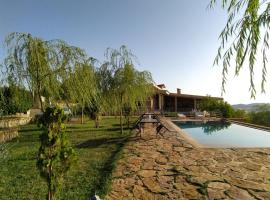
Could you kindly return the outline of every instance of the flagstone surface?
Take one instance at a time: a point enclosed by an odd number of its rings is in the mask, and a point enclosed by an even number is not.
[[[106,196],[106,200],[133,199],[159,200],[166,199],[207,199],[211,200],[218,199],[257,200],[270,199],[270,149],[257,149],[259,148],[241,149],[232,148],[222,149],[200,148],[193,145],[186,140],[179,131],[173,131],[164,133],[164,137],[156,136],[154,126],[148,125],[144,130],[142,137],[131,137],[129,142],[125,146],[121,157],[113,174],[112,189],[110,193]],[[170,121],[167,125],[170,126]]]

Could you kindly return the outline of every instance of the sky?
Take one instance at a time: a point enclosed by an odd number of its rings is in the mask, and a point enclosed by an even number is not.
[[[176,88],[181,88],[183,93],[201,95],[221,96],[221,74],[222,66],[212,66],[219,44],[218,37],[226,22],[227,17],[226,12],[219,7],[212,9],[206,9],[210,0],[75,0],[0,0],[0,63],[6,55],[6,50],[4,46],[4,39],[10,32],[26,32],[46,40],[55,39],[61,39],[72,45],[85,49],[89,56],[96,57],[100,62],[104,61],[104,53],[107,47],[118,48],[122,45],[126,45],[138,57],[137,69],[150,71],[156,84],[164,83],[170,92],[176,92]],[[270,102],[270,90],[269,83],[266,84],[266,94],[260,94],[260,68],[255,68],[255,80],[257,88],[257,95],[255,100],[250,98],[248,65],[246,63],[239,77],[235,77],[231,67],[226,88],[226,92],[222,97],[231,104],[243,103]]]

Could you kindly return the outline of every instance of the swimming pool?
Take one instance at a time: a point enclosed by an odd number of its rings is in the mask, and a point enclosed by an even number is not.
[[[179,121],[174,121],[174,123],[182,129],[203,146],[212,147],[248,147],[246,148],[255,147],[270,147],[270,132],[256,129],[243,126],[228,122],[199,122],[185,121],[187,122]]]

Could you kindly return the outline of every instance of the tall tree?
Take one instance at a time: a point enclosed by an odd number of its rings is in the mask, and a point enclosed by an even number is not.
[[[65,82],[66,86],[66,92],[70,101],[79,104],[81,108],[81,123],[85,122],[84,121],[84,110],[85,106],[90,107],[93,103],[93,99],[95,98],[96,94],[96,87],[94,69],[91,62],[89,60],[82,63],[76,63],[74,72],[69,75]]]
[[[110,99],[111,95],[112,79],[113,81],[112,70],[108,67],[107,63],[102,64],[100,67],[95,69],[95,74],[96,92],[92,99],[92,103],[90,106],[90,110],[91,114],[95,121],[95,124],[96,128],[99,128],[99,125],[101,114],[106,112],[111,111],[112,103]]]
[[[221,2],[222,8],[226,9],[228,16],[227,22],[220,35],[221,43],[216,57],[213,64],[218,65],[221,61],[223,66],[222,76],[223,74],[222,83],[222,91],[225,92],[226,77],[227,77],[229,67],[230,67],[234,61],[235,71],[235,75],[239,75],[240,72],[244,65],[246,59],[248,62],[250,78],[250,89],[251,97],[255,99],[256,93],[256,89],[254,79],[255,69],[260,66],[256,66],[256,62],[260,48],[262,56],[261,71],[262,75],[261,82],[261,91],[265,93],[265,87],[267,72],[267,67],[269,48],[269,42],[270,20],[269,14],[270,10],[270,0],[264,0],[211,0],[209,6],[213,7],[217,2]]]
[[[122,119],[124,110],[127,109],[131,111],[135,111],[143,107],[148,99],[153,93],[153,84],[152,78],[150,73],[146,71],[140,72],[135,69],[132,64],[127,64],[122,68],[118,69],[115,74],[114,79],[113,93],[115,98],[115,104],[117,109],[120,113],[120,117],[121,133],[123,133],[123,121]]]
[[[39,102],[41,109],[44,110],[42,98],[43,94],[53,99],[59,96],[59,88],[63,79],[73,68],[75,63],[80,62],[85,58],[85,52],[79,48],[71,46],[61,40],[52,40],[46,41],[40,38],[35,37],[30,34],[13,32],[6,37],[6,43],[8,50],[8,55],[5,61],[5,63],[7,74],[13,77],[17,84],[30,90],[32,94],[33,102]]]
[[[110,97],[112,108],[120,114],[120,121],[121,133],[123,133],[123,113],[124,107],[128,107],[133,110],[139,109],[139,106],[145,104],[147,99],[152,95],[153,89],[153,82],[152,77],[150,72],[145,71],[141,72],[135,69],[133,64],[136,57],[132,53],[126,46],[121,46],[119,50],[115,49],[108,49],[106,53],[108,61],[106,65],[111,66],[111,76],[112,78],[110,90]]]

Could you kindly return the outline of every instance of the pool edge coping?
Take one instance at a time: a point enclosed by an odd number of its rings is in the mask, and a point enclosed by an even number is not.
[[[265,131],[270,132],[270,127],[263,126],[249,123],[243,122],[238,121],[229,119],[226,119],[224,120],[232,123],[238,124],[243,126],[252,128]]]

